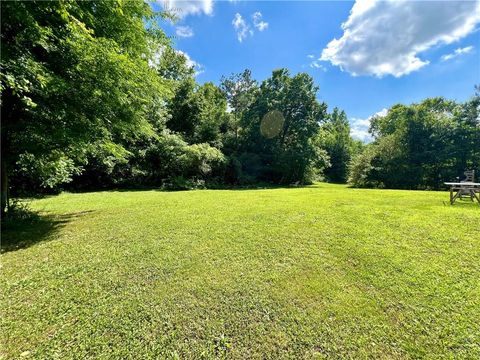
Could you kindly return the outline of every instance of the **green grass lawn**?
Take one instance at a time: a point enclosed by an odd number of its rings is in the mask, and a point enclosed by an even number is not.
[[[137,191],[64,194],[33,201],[30,206],[42,214],[42,220],[3,232],[0,347],[3,358],[130,358],[134,359],[159,358],[376,358],[395,359],[418,358],[480,358],[480,206],[467,202],[447,206],[448,192],[435,192],[351,189],[340,185],[319,184],[304,188],[252,190],[208,190],[181,192]]]

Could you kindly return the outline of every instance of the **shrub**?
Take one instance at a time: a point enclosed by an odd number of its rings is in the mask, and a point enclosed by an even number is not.
[[[376,148],[373,144],[365,147],[363,151],[355,155],[352,159],[349,165],[349,177],[348,181],[352,186],[357,187],[370,187],[378,185],[375,181],[371,179],[371,170],[373,169],[372,162],[376,154]]]

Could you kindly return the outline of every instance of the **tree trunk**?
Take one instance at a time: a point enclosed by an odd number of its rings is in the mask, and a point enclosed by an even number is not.
[[[13,110],[10,106],[14,103],[13,100],[12,91],[7,88],[2,91],[2,96],[3,100],[0,107],[1,115],[2,115],[0,136],[1,140],[0,147],[0,164],[1,162],[0,170],[1,186],[0,184],[1,210],[1,216],[2,220],[6,216],[10,206],[9,199],[8,170],[7,160],[9,160],[6,154],[11,154],[9,151],[9,128],[8,124],[12,123],[11,118]],[[5,109],[5,105],[7,105],[7,109]]]
[[[1,161],[1,215],[2,219],[6,216],[9,205],[8,186],[8,176],[5,158],[4,159],[4,154],[2,154]]]

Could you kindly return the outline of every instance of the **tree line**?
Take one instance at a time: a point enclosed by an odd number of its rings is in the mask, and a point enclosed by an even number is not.
[[[286,69],[275,69],[270,77],[260,82],[254,79],[249,70],[222,78],[218,86],[212,83],[198,84],[195,79],[195,70],[182,53],[176,50],[160,25],[173,18],[167,13],[154,11],[146,1],[135,1],[3,2],[1,8],[1,69],[2,111],[1,138],[2,212],[7,208],[8,196],[66,189],[94,189],[124,186],[160,186],[172,189],[182,189],[210,186],[241,186],[261,183],[282,184],[303,184],[322,179],[335,182],[350,182],[356,186],[372,186],[418,188],[438,188],[443,180],[457,175],[466,168],[479,168],[479,96],[463,104],[441,99],[428,99],[420,104],[393,106],[385,117],[372,119],[371,131],[375,140],[369,146],[352,139],[346,112],[336,108],[329,113],[326,104],[318,101],[318,87],[307,73],[292,74]]]
[[[390,108],[386,116],[375,117],[371,120],[370,131],[374,138],[373,142],[364,148],[361,154],[352,159],[350,166],[350,181],[353,185],[361,187],[375,187],[413,189],[441,189],[445,181],[461,180],[465,170],[476,170],[478,181],[480,176],[480,90],[478,86],[475,95],[468,101],[460,103],[442,98],[429,98],[417,104],[407,105],[397,104]]]

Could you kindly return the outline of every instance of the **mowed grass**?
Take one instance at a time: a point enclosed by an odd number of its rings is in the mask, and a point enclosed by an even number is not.
[[[247,190],[214,190],[179,192],[137,191],[66,194],[33,201],[30,206],[42,213],[43,221],[2,233],[6,252],[2,254],[0,346],[3,358],[101,358],[106,359],[187,358],[279,359],[284,358],[373,358],[396,359],[419,358],[480,358],[480,206],[467,202],[447,206],[448,192],[434,192],[352,189],[339,185],[318,184],[307,188]]]

